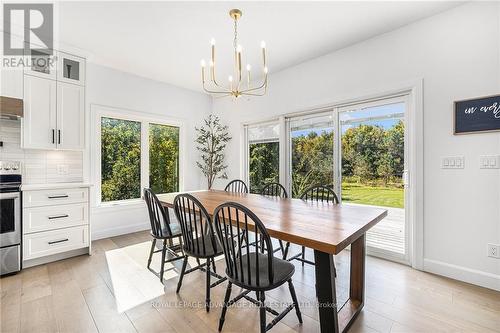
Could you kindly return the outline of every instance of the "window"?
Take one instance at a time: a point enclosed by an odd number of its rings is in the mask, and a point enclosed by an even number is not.
[[[96,178],[100,180],[100,196],[98,196],[98,203],[113,203],[121,201],[136,201],[140,199],[144,188],[151,188],[155,193],[159,194],[179,191],[181,186],[181,128],[179,124],[155,118],[147,118],[141,114],[100,107],[95,116],[95,123],[99,134],[96,148],[96,156],[100,156],[96,165]]]
[[[249,159],[249,175],[250,193],[260,193],[264,185],[273,182],[279,182],[279,124],[268,124],[266,125],[261,125],[248,128],[248,137],[249,141],[248,145]]]
[[[179,189],[179,128],[171,126],[158,124],[149,124],[149,187],[156,193],[162,193],[177,192]]]
[[[103,117],[101,119],[101,201],[104,202],[140,198],[141,194],[141,181],[140,177],[141,155],[141,123],[136,121],[132,121]]]

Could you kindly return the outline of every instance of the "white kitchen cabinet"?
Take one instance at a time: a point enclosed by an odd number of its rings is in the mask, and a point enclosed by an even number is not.
[[[57,81],[81,85],[85,85],[85,59],[77,56],[62,52],[58,52],[58,62]]]
[[[69,184],[58,184],[56,188],[52,185],[27,186],[23,185],[23,212],[22,216],[23,224],[23,266],[28,267],[85,253],[91,254],[90,225],[88,191],[88,185],[79,185]]]
[[[88,188],[84,187],[73,188],[68,187],[68,188],[49,189],[37,190],[23,190],[23,208],[27,208],[59,205],[63,205],[88,202]]]
[[[29,62],[30,66],[24,66],[24,72],[26,75],[35,76],[48,79],[56,80],[57,76],[57,63],[58,55],[57,51],[53,50],[50,52],[38,49],[31,49],[30,47],[25,55]],[[33,47],[34,48],[38,47],[35,44]]]
[[[22,122],[23,126],[23,148],[36,149],[55,149],[78,150],[84,149],[84,129],[85,87],[43,78],[37,76],[25,75],[24,80],[24,117]]]
[[[25,208],[23,214],[23,232],[26,234],[37,232],[70,227],[88,224],[88,203],[76,203],[78,204],[61,205],[45,206],[39,207]]]
[[[89,233],[88,226],[84,225],[75,227],[59,229],[36,233],[23,235],[23,260],[29,260],[56,254],[86,247],[89,245]]]
[[[83,86],[57,81],[57,148],[60,149],[76,150],[84,148],[84,88]]]
[[[0,70],[0,96],[23,99],[23,63],[19,57],[9,56],[5,56],[3,59],[3,63]],[[11,38],[11,45],[14,47],[23,46],[23,39],[16,36],[5,33],[3,38]],[[0,46],[1,54],[5,54],[3,48],[3,42]]]
[[[24,116],[22,122],[22,128],[23,138],[22,143],[24,148],[43,149],[52,149],[56,148],[57,104],[57,100],[56,81],[33,76],[24,76]]]
[[[20,68],[2,68],[0,76],[1,81],[0,84],[0,96],[3,96],[12,98],[23,99],[24,94],[23,87],[24,83],[23,78],[23,71],[22,67]]]

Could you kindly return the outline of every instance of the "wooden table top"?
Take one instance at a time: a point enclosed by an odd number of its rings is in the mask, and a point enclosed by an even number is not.
[[[314,202],[308,202],[298,199],[284,199],[253,194],[238,193],[215,190],[203,191],[182,192],[191,194],[200,201],[211,215],[217,206],[228,201],[237,202],[251,209],[262,221],[272,237],[331,254],[339,253],[377,223],[387,216],[387,210],[366,206],[335,205],[330,203]],[[157,196],[164,206],[172,208],[175,196],[180,193],[170,193]]]

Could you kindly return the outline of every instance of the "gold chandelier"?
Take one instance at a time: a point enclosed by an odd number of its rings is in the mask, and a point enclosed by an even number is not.
[[[251,64],[246,64],[246,77],[243,79],[242,68],[242,46],[238,44],[237,26],[239,18],[243,15],[240,9],[232,9],[229,13],[230,17],[234,20],[234,39],[233,43],[234,49],[234,67],[233,74],[228,77],[229,84],[226,86],[219,84],[216,78],[215,39],[211,39],[211,59],[209,63],[209,73],[210,79],[207,84],[205,74],[206,64],[205,60],[201,60],[201,68],[202,84],[204,91],[217,97],[233,96],[236,98],[240,96],[261,96],[265,95],[267,91],[268,73],[268,69],[266,63],[266,48],[264,40],[261,42],[261,46],[263,66],[263,79],[261,83],[257,85],[252,84],[251,79]]]

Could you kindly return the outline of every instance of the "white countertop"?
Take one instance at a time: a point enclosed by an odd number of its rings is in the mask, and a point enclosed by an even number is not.
[[[21,191],[34,190],[54,189],[73,188],[90,187],[94,185],[90,183],[74,182],[72,183],[61,183],[39,184],[22,184],[21,186]]]

